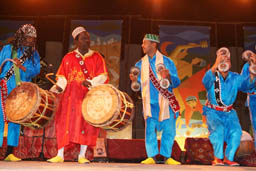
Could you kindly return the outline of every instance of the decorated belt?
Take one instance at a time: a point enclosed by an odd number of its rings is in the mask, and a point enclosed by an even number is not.
[[[249,95],[256,95],[256,92],[251,92],[253,93],[246,93]]]
[[[7,82],[5,80],[1,80],[0,82],[0,86],[1,92],[0,90],[1,96],[1,103],[3,114],[3,119],[6,123],[7,119],[6,121],[5,106],[5,100],[7,99],[8,93]]]
[[[88,77],[88,79],[92,79],[89,74],[84,61],[80,54],[77,53],[77,52],[73,52],[75,53],[75,58],[76,56],[77,62],[78,62],[85,77],[86,80]]]
[[[218,111],[227,112],[231,111],[233,108],[233,104],[228,106],[222,107],[214,105],[207,101],[205,105],[210,108],[214,109]]]

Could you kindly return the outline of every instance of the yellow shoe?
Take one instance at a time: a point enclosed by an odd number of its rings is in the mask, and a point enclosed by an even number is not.
[[[64,162],[64,159],[63,158],[59,156],[56,156],[52,158],[47,160],[47,162],[54,163],[60,163]]]
[[[80,164],[89,164],[91,162],[89,160],[83,157],[79,157],[78,162]]]
[[[150,157],[151,158],[148,158],[142,161],[141,164],[156,164],[155,160],[154,159]]]
[[[21,161],[21,159],[16,157],[16,156],[13,155],[15,154],[9,154],[4,160],[4,161],[8,161],[13,162]]]
[[[165,164],[170,165],[180,165],[181,163],[171,158],[168,158],[165,162]]]

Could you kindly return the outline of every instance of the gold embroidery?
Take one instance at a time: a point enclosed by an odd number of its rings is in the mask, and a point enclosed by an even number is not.
[[[72,70],[68,75],[68,82],[76,81],[81,82],[85,80],[83,72],[79,70],[80,71]]]

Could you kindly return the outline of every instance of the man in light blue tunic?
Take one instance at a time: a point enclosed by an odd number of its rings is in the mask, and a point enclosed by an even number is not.
[[[6,120],[4,109],[4,102],[7,96],[21,81],[26,82],[30,82],[33,77],[40,73],[40,57],[38,53],[35,49],[35,43],[37,35],[36,30],[33,26],[29,24],[25,24],[20,27],[17,31],[14,36],[14,40],[9,44],[5,45],[2,49],[0,53],[0,63],[2,67],[0,75],[0,88],[1,92],[0,97],[1,104],[0,105],[0,147],[2,147],[3,141],[4,132],[4,128]],[[8,122],[7,145],[7,150],[6,154],[5,161],[19,161],[22,160],[13,155],[13,147],[17,147],[19,142],[20,129],[20,125],[12,122]]]
[[[246,105],[249,109],[250,113],[250,117],[252,124],[254,140],[255,150],[256,152],[256,87],[255,87],[251,89],[247,91],[246,90],[247,96]],[[255,53],[251,55],[249,61],[244,64],[241,74],[242,76],[247,77],[249,76],[251,72],[249,70],[250,65],[256,65],[256,55]]]
[[[229,71],[231,67],[230,55],[224,55],[221,53],[217,53],[217,57],[214,65],[208,70],[204,76],[202,81],[207,91],[207,98],[208,100],[203,108],[203,114],[206,115],[207,123],[210,134],[209,138],[214,150],[214,160],[212,161],[212,165],[225,165],[235,166],[240,165],[234,161],[234,156],[236,151],[240,144],[241,134],[242,136],[242,131],[237,114],[233,107],[233,103],[235,102],[237,95],[238,91],[242,91],[247,90],[255,86],[255,79],[251,76],[244,77],[236,73]],[[226,149],[224,154],[223,150],[224,142],[227,144]],[[226,67],[222,67],[223,64]]]
[[[172,148],[174,140],[176,133],[176,119],[179,114],[179,105],[173,93],[173,89],[180,85],[180,81],[178,77],[176,68],[172,60],[163,55],[157,50],[157,46],[159,42],[159,38],[158,35],[152,34],[146,34],[143,40],[142,47],[143,51],[146,55],[142,59],[136,63],[136,67],[140,68],[140,73],[137,78],[132,74],[130,74],[130,78],[133,82],[137,81],[141,86],[141,91],[144,117],[145,121],[145,140],[146,150],[148,158],[140,163],[145,164],[156,164],[156,157],[159,153],[158,147],[157,136],[156,131],[162,131],[160,154],[165,157],[165,164],[177,165],[181,163],[171,158]],[[165,79],[169,79],[170,85],[166,90],[160,86],[160,80]],[[157,72],[157,68],[159,64],[165,67],[159,72]]]

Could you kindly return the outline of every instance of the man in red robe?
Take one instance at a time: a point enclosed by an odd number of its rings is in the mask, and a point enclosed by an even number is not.
[[[64,162],[64,147],[72,143],[80,144],[80,152],[78,158],[78,163],[90,163],[85,157],[87,146],[95,146],[99,131],[99,129],[87,123],[82,116],[82,102],[90,88],[107,82],[108,78],[105,62],[102,56],[97,52],[90,49],[90,40],[89,33],[82,27],[77,27],[72,33],[77,49],[65,55],[56,75],[57,77],[57,83],[51,89],[50,91],[61,92],[61,100],[56,113],[55,120],[56,134],[58,149],[58,155],[48,160],[48,161],[53,163]]]

